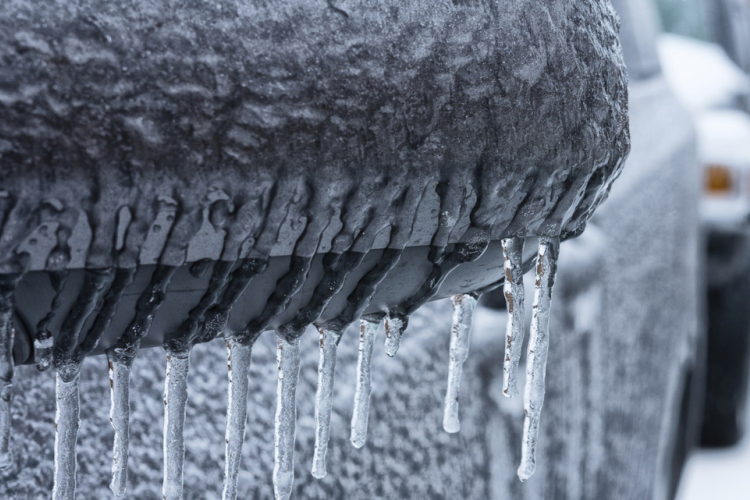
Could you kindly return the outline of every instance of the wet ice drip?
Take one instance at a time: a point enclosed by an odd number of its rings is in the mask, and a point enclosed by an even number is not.
[[[56,375],[56,392],[55,439],[53,500],[74,500],[76,485],[76,442],[80,424],[79,413],[79,367],[73,365],[59,368]]]
[[[110,422],[114,430],[112,476],[110,487],[115,496],[121,497],[126,493],[128,458],[129,432],[129,415],[130,411],[129,394],[130,364],[119,362],[108,353],[110,388]]]
[[[227,349],[228,377],[229,379],[227,421],[225,435],[225,462],[224,485],[222,495],[222,500],[234,500],[237,495],[238,474],[240,470],[242,447],[245,434],[247,412],[248,390],[248,378],[251,359],[252,345],[244,345],[237,340],[231,338],[226,341]]]
[[[54,479],[53,500],[74,499],[76,483],[76,445],[78,430],[80,425],[79,414],[79,377],[81,363],[84,357],[78,343],[85,323],[91,314],[99,308],[104,293],[110,286],[113,276],[112,268],[87,270],[81,292],[63,322],[53,349],[53,361],[57,369],[56,388],[56,416],[55,421],[56,431],[54,461]]]
[[[165,408],[163,443],[164,462],[162,495],[164,500],[177,500],[181,498],[183,487],[183,471],[185,450],[184,443],[184,426],[187,398],[187,380],[189,365],[189,352],[167,352],[166,378],[163,400]]]
[[[503,394],[507,397],[518,396],[517,381],[517,372],[521,354],[524,335],[524,293],[522,259],[523,254],[524,238],[509,238],[502,240],[504,259],[505,280],[503,286],[503,290],[507,306],[508,315],[506,329],[506,337],[505,356],[503,366]]]
[[[320,353],[318,369],[318,380],[315,401],[315,418],[316,422],[314,456],[311,473],[315,477],[319,479],[326,477],[326,455],[330,434],[330,427],[332,408],[332,401],[337,344],[342,333],[322,328],[318,331],[320,335]]]
[[[446,432],[455,433],[460,430],[459,411],[459,390],[463,364],[468,356],[474,311],[478,297],[473,294],[460,294],[452,297],[453,312],[451,333],[449,371],[443,422],[443,426]]]
[[[356,448],[362,448],[366,442],[372,381],[372,358],[374,345],[380,322],[363,319],[360,323],[360,336],[357,369],[357,375],[353,414],[351,424],[351,443]]]
[[[536,269],[536,280],[530,336],[527,357],[526,374],[527,378],[524,396],[524,405],[525,415],[522,446],[522,454],[521,463],[517,472],[520,480],[525,482],[535,471],[535,453],[536,449],[540,416],[544,400],[546,364],[549,344],[548,330],[552,292],[557,268],[557,259],[559,251],[559,238],[540,238]]]
[[[408,325],[409,317],[407,316],[394,316],[386,318],[385,331],[386,335],[385,342],[385,350],[387,355],[391,357],[395,356],[400,346],[401,338]]]
[[[276,500],[286,500],[291,496],[294,478],[294,452],[296,425],[296,388],[298,383],[300,367],[300,345],[298,337],[289,339],[277,334],[277,363],[278,369],[277,404],[274,425],[274,458],[273,481],[275,496]]]
[[[50,368],[52,361],[52,352],[54,339],[49,329],[49,325],[54,318],[60,306],[62,297],[62,293],[69,274],[67,270],[55,271],[49,273],[49,278],[55,293],[50,306],[50,310],[41,321],[37,324],[37,331],[34,340],[34,359],[37,369],[41,371],[45,371]]]
[[[13,344],[15,332],[12,319],[13,309],[13,296],[15,289],[15,280],[4,275],[0,280],[0,469],[10,467],[14,459],[10,448],[11,436],[11,417],[12,383],[14,371],[13,350]]]
[[[408,325],[408,316],[434,297],[438,292],[442,284],[452,271],[462,264],[475,261],[485,252],[489,244],[489,236],[487,232],[479,230],[471,242],[463,243],[458,243],[447,254],[444,246],[432,246],[427,259],[433,264],[429,275],[417,292],[389,312],[386,322],[386,332],[385,349],[387,354],[392,357],[399,349],[401,338]]]

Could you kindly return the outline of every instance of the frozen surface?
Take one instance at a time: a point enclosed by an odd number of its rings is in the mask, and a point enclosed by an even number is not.
[[[524,394],[524,406],[525,414],[521,463],[518,469],[518,475],[521,481],[529,479],[536,469],[536,452],[540,420],[545,394],[545,379],[549,345],[549,327],[552,292],[557,269],[557,261],[560,243],[558,239],[540,239],[536,268],[536,281],[526,366],[527,377]]]
[[[55,445],[54,472],[54,485],[52,495],[53,500],[74,500],[76,495],[76,452],[77,438],[80,425],[79,374],[75,373],[72,377],[63,377],[58,370],[55,378],[56,382]]]
[[[747,500],[750,489],[750,435],[746,435],[742,442],[735,447],[723,450],[700,450],[689,459],[684,470],[681,485],[678,491],[677,500],[703,500],[713,498],[719,498],[723,500]],[[750,413],[746,413],[746,429],[750,422]]]
[[[275,496],[277,500],[285,500],[290,497],[293,489],[294,475],[294,450],[295,446],[297,413],[296,404],[296,392],[299,379],[300,365],[300,343],[298,338],[287,341],[281,335],[277,335],[277,352],[278,380],[276,398],[276,412],[274,420],[274,462],[273,479]]]
[[[338,336],[334,331],[320,328],[320,356],[318,368],[318,384],[316,392],[315,408],[316,428],[316,437],[312,469],[312,475],[317,478],[323,478],[327,474],[326,467],[326,456],[330,434],[330,428],[336,357],[336,343]]]
[[[360,320],[360,334],[358,356],[357,360],[356,387],[354,395],[353,410],[351,425],[351,443],[356,448],[362,448],[366,442],[368,422],[370,407],[370,400],[372,389],[372,361],[374,345],[380,323],[364,320]]]
[[[185,451],[184,436],[184,426],[188,393],[189,353],[167,353],[166,379],[164,385],[164,394],[163,398],[164,410],[163,448],[164,456],[163,481],[162,494],[164,500],[179,500],[182,496],[183,488]]]
[[[110,358],[109,363],[110,391],[110,422],[114,430],[112,477],[110,488],[115,496],[123,496],[127,488],[128,464],[130,403],[129,399],[130,365]]]
[[[367,445],[358,451],[349,442],[359,340],[359,325],[354,325],[345,332],[338,349],[327,476],[318,481],[309,474],[315,442],[314,398],[319,357],[319,337],[310,329],[300,340],[302,356],[297,402],[297,428],[294,497],[317,499],[342,498],[395,498],[407,491],[414,498],[489,498],[485,413],[491,411],[479,373],[502,356],[504,314],[494,328],[494,352],[477,352],[466,360],[462,380],[462,430],[451,436],[441,430],[452,308],[447,300],[425,306],[411,317],[409,335],[402,340],[403,357],[389,358],[382,349],[373,349],[373,381]],[[186,452],[183,499],[220,499],[222,492],[227,401],[226,348],[222,340],[193,348],[188,378],[190,394],[184,431]],[[17,368],[13,410],[15,436],[24,436],[26,441],[12,440],[17,461],[9,471],[0,472],[0,498],[48,498],[52,485],[52,441],[54,437],[54,376],[27,365]],[[162,480],[162,439],[164,371],[164,352],[160,349],[144,349],[134,361],[131,376],[131,411],[130,454],[127,498],[158,498]],[[237,498],[272,499],[273,429],[277,373],[275,336],[268,331],[255,343],[249,381],[248,422],[239,476]],[[105,356],[86,359],[80,373],[82,425],[78,441],[78,498],[110,498],[111,447],[114,431],[108,423],[110,390]],[[521,411],[513,416],[515,443],[520,435]],[[514,443],[510,449],[520,451]]]
[[[508,314],[506,329],[506,350],[503,365],[503,392],[506,396],[511,397],[518,395],[517,382],[517,373],[519,361],[521,356],[525,327],[524,307],[525,293],[523,279],[522,260],[524,239],[520,238],[503,239],[503,249],[505,276],[504,293]]]
[[[452,296],[453,314],[451,332],[449,371],[444,410],[443,427],[446,432],[455,433],[460,430],[459,409],[459,402],[460,384],[463,365],[469,354],[470,341],[473,323],[473,314],[477,301],[476,297],[470,294]]]
[[[248,376],[252,352],[252,346],[247,346],[231,339],[227,341],[228,395],[227,425],[225,435],[226,448],[225,455],[225,467],[224,488],[222,494],[222,500],[234,500],[237,495],[237,484],[241,465],[242,449],[246,431],[248,391]]]

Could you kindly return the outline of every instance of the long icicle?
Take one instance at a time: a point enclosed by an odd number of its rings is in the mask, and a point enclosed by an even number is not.
[[[225,470],[222,500],[234,500],[237,495],[237,486],[241,460],[242,448],[245,435],[247,412],[248,390],[248,378],[251,361],[252,345],[244,345],[236,339],[230,338],[226,341],[227,349],[228,377],[229,379],[227,420],[225,436]]]
[[[11,407],[14,370],[13,349],[15,330],[13,326],[13,296],[15,289],[16,277],[0,277],[0,470],[10,467],[13,462],[13,454],[10,446],[12,430],[11,425]]]
[[[56,376],[56,404],[55,427],[54,478],[52,498],[56,500],[74,500],[76,487],[76,444],[80,421],[79,378],[79,367],[75,365],[68,365],[58,368]]]
[[[326,476],[326,456],[330,434],[330,427],[332,408],[332,400],[337,349],[337,343],[341,336],[341,332],[337,332],[324,328],[319,329],[320,337],[320,353],[318,369],[318,379],[315,400],[315,414],[316,424],[314,453],[311,473],[316,478],[321,479]]]
[[[189,351],[187,352],[167,352],[167,358],[166,375],[164,397],[165,414],[163,440],[164,464],[162,493],[164,500],[177,500],[181,498],[183,487],[183,471],[185,450],[184,443],[184,426],[187,398],[187,379],[189,367]]]
[[[357,369],[357,376],[353,414],[351,424],[351,443],[356,448],[362,448],[366,442],[372,379],[372,373],[371,364],[374,345],[379,326],[379,322],[362,319],[360,323],[360,338]]]
[[[12,351],[15,331],[12,325],[12,321],[11,314],[3,311],[0,315],[0,470],[8,468],[13,464],[13,455],[10,447],[12,430],[11,423],[12,382],[14,369]]]
[[[451,333],[449,371],[443,422],[443,427],[447,433],[456,433],[460,430],[459,411],[459,390],[463,364],[468,356],[473,317],[473,313],[477,302],[477,296],[473,294],[460,294],[452,297],[453,312]]]
[[[501,240],[504,256],[505,280],[503,290],[507,305],[508,316],[506,328],[506,340],[505,355],[503,367],[503,394],[507,397],[518,396],[517,381],[517,372],[522,350],[524,331],[524,291],[522,261],[524,238],[510,238]]]
[[[125,494],[127,485],[129,434],[129,419],[130,409],[129,400],[130,364],[117,359],[112,353],[108,351],[108,357],[110,385],[110,421],[115,433],[114,437],[113,452],[112,477],[110,487],[115,496],[120,497]]]
[[[408,325],[409,317],[407,316],[394,315],[386,318],[385,327],[386,336],[385,341],[385,349],[387,356],[394,357],[399,349],[402,336]]]
[[[274,425],[274,458],[273,481],[275,496],[276,500],[286,500],[291,496],[294,478],[294,452],[296,425],[296,388],[298,383],[300,367],[300,345],[299,338],[287,339],[277,333],[277,363],[278,369],[277,404]]]
[[[559,238],[540,238],[536,269],[536,282],[533,306],[533,313],[527,357],[526,373],[527,377],[524,396],[524,404],[525,416],[523,434],[521,463],[517,472],[520,480],[525,482],[535,471],[535,457],[540,417],[544,400],[546,363],[549,345],[549,321],[552,292],[557,268],[557,259],[559,251]]]

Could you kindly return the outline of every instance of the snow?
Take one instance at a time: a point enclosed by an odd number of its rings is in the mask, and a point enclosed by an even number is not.
[[[657,45],[664,75],[680,100],[693,111],[730,106],[736,95],[750,91],[750,83],[747,76],[732,62],[720,46],[686,37],[672,34],[664,34],[659,37]]]
[[[750,433],[734,448],[711,450],[700,450],[693,454],[686,465],[676,500],[703,500],[715,498],[725,500],[747,500],[750,489]],[[750,411],[746,415],[746,428],[750,428]]]

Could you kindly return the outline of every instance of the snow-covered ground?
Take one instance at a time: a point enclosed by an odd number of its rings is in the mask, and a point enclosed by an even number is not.
[[[700,450],[689,459],[685,469],[677,500],[703,500],[717,498],[724,500],[746,500],[750,494],[750,436],[745,436],[744,440],[738,446],[725,450]],[[750,423],[750,413],[747,417]]]

